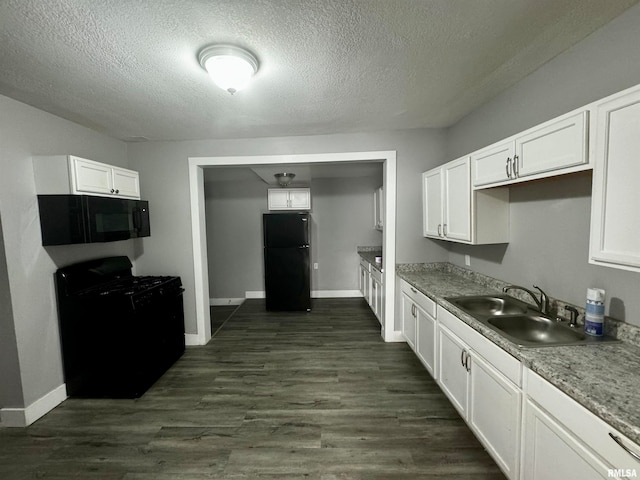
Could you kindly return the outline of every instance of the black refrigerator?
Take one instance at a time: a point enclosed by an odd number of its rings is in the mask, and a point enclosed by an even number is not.
[[[263,215],[264,253],[266,310],[272,311],[311,311],[310,288],[310,217],[308,213],[270,213]]]

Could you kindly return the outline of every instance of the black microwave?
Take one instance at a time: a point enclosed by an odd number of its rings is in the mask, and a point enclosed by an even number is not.
[[[150,236],[149,212],[148,201],[84,195],[38,195],[38,200],[43,246],[117,241],[135,238]]]

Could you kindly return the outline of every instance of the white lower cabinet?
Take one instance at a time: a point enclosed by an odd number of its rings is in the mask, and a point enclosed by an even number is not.
[[[640,475],[640,447],[537,374],[527,370],[523,455],[523,480],[552,480],[557,479],[594,480],[635,475]]]
[[[382,272],[370,266],[371,291],[370,292],[370,307],[382,325],[384,321],[384,293]]]
[[[359,283],[360,291],[378,320],[382,325],[384,321],[384,293],[382,272],[373,267],[366,260],[361,260],[359,267]]]
[[[509,478],[517,479],[520,451],[522,403],[522,390],[504,377],[499,371],[477,354],[472,353],[470,363],[470,384],[468,414],[468,421],[472,429],[478,436],[496,462]]]
[[[370,304],[370,296],[371,284],[369,268],[369,264],[365,261],[361,261],[359,267],[359,284],[362,295],[367,301]]]
[[[523,475],[523,480],[550,480],[554,479],[571,480],[583,480],[607,478],[608,467],[559,422],[549,415],[532,401],[528,398],[526,405]]]
[[[464,343],[454,334],[441,324],[438,330],[438,344],[439,356],[438,363],[439,367],[438,372],[439,382],[442,389],[463,418],[467,419],[468,403],[469,381],[469,357],[468,355],[469,347]]]
[[[523,367],[519,361],[454,315],[400,278],[401,310],[404,337],[465,421],[509,480],[597,480],[611,478],[637,478],[640,474],[640,447],[618,431],[537,374]]]
[[[415,305],[410,297],[403,292],[402,295],[402,333],[407,343],[415,353],[416,329],[416,322]]]
[[[436,314],[436,306],[435,302],[416,290],[407,283],[402,280],[400,281],[402,302],[401,306],[402,316],[402,332],[408,344],[414,351],[429,373],[435,378],[437,377],[436,364],[436,331],[437,327]]]
[[[520,453],[522,392],[520,387],[521,373],[520,362],[489,341],[444,309],[438,306],[438,381],[443,391],[508,478],[515,480],[519,476]]]
[[[416,354],[433,378],[437,378],[436,363],[436,336],[437,322],[435,316],[435,303],[433,310],[434,313],[430,313],[418,304],[416,304]]]

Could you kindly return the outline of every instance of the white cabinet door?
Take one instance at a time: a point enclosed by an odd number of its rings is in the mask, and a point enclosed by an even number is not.
[[[368,271],[361,263],[359,266],[359,281],[360,293],[361,291],[363,297],[366,299],[368,292],[367,283]]]
[[[471,361],[469,407],[469,423],[508,478],[516,480],[519,474],[521,407],[522,394],[520,389],[503,376],[491,365],[474,353]]]
[[[113,193],[113,186],[112,167],[108,165],[77,157],[70,157],[73,183],[75,192],[80,194],[95,193],[109,195]]]
[[[131,170],[114,167],[112,169],[114,195],[136,198],[140,199],[139,178],[139,173]]]
[[[442,230],[443,236],[449,239],[461,240],[471,242],[471,213],[472,209],[471,198],[471,185],[470,162],[469,157],[465,158],[448,163],[443,167],[444,185],[444,214]]]
[[[634,89],[626,93],[596,106],[596,158],[594,167],[590,249],[590,263],[635,271],[640,271],[640,216],[637,212],[640,208],[640,162],[637,157],[640,150],[640,90]]]
[[[437,169],[431,170],[422,174],[423,190],[423,235],[426,236],[440,237],[442,234],[443,194],[442,169]]]
[[[506,181],[514,177],[513,168],[514,146],[513,140],[508,140],[483,149],[470,155],[473,168],[473,186],[479,186]]]
[[[310,210],[311,204],[310,189],[306,188],[288,188],[286,189],[283,188],[279,189],[268,189],[268,210]]]
[[[449,398],[452,403],[464,419],[467,419],[468,403],[469,379],[468,368],[470,368],[469,361],[469,348],[458,337],[445,327],[440,325],[438,329],[438,381],[443,391]]]
[[[283,189],[268,189],[268,210],[285,210],[289,208],[289,195],[287,190]]]
[[[416,305],[417,316],[416,317],[416,354],[433,378],[437,378],[437,373],[435,368],[436,362],[436,319]]]
[[[311,204],[310,189],[289,189],[289,204],[291,209],[300,210],[308,210],[311,208]]]
[[[522,476],[523,480],[598,480],[611,478],[608,474],[609,466],[604,463],[579,441],[576,437],[554,418],[549,415],[528,398],[525,407],[525,413]]]
[[[584,164],[588,162],[587,135],[588,112],[584,111],[570,117],[546,123],[543,127],[533,130],[521,136],[516,137],[516,153],[517,157],[515,175],[518,178]]]
[[[406,294],[402,293],[402,329],[403,335],[411,349],[415,351],[416,331],[416,316],[415,311],[416,307],[412,300]]]

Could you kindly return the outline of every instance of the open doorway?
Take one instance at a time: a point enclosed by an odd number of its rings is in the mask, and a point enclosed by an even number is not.
[[[212,167],[226,167],[284,165],[345,165],[350,163],[375,162],[382,163],[383,177],[387,199],[385,210],[386,225],[383,234],[383,258],[385,301],[385,320],[382,326],[382,336],[387,341],[397,340],[399,334],[393,330],[394,319],[395,265],[395,209],[396,187],[396,151],[355,152],[327,154],[220,157],[199,157],[189,158],[189,174],[190,182],[196,304],[196,318],[198,333],[187,338],[189,344],[202,345],[207,343],[211,337],[211,327],[209,313],[209,289],[207,243],[207,229],[205,213],[205,169]]]

